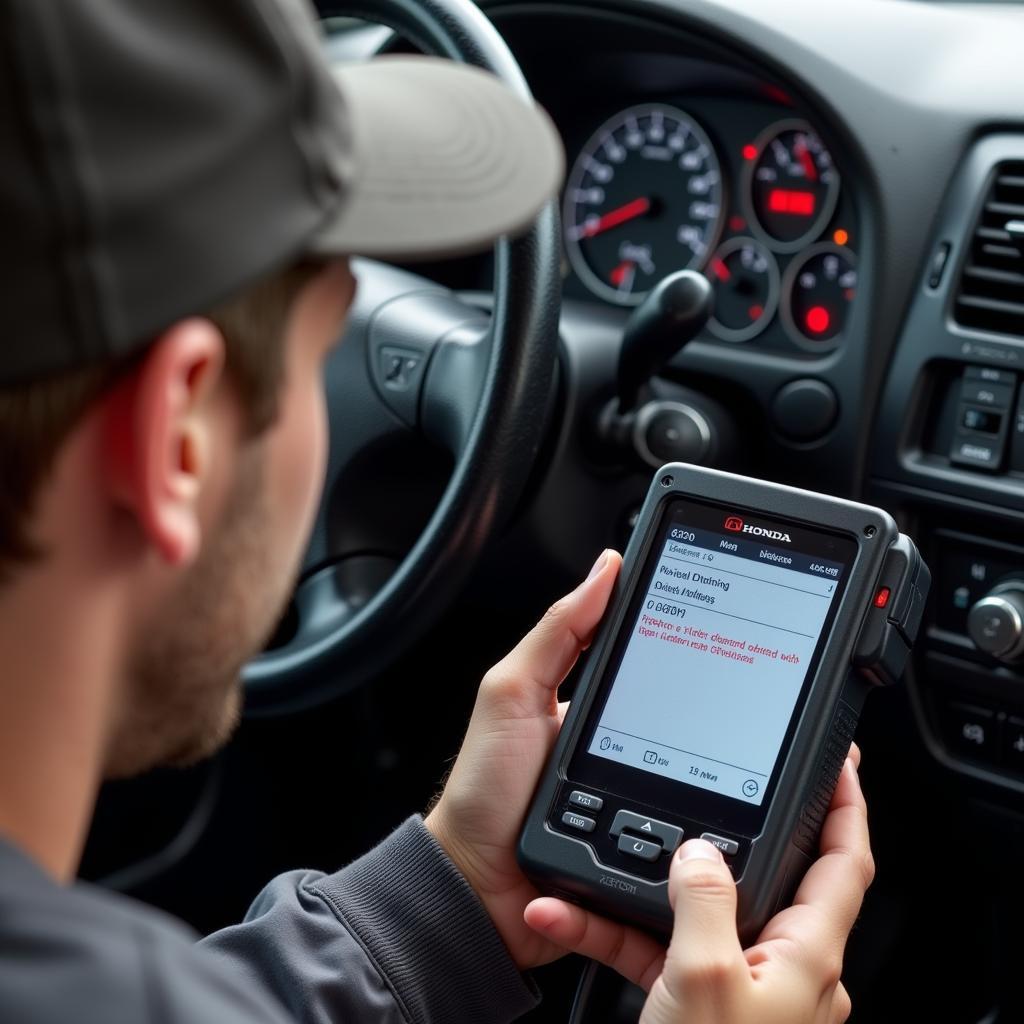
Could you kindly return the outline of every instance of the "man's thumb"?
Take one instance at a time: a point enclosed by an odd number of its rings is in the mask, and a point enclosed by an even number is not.
[[[689,977],[705,968],[713,972],[718,981],[722,972],[745,964],[737,932],[736,916],[737,900],[734,880],[718,849],[704,840],[696,839],[684,844],[672,859],[669,882],[669,896],[674,910],[675,920],[670,949],[668,955],[672,970],[682,970],[682,977]]]
[[[538,713],[547,708],[555,691],[588,643],[605,610],[621,564],[621,558],[617,552],[606,550],[599,558],[586,581],[553,605],[542,619],[511,652],[487,674],[494,681],[510,681],[514,691],[521,695],[524,686],[530,685],[530,691],[525,696],[536,705]]]

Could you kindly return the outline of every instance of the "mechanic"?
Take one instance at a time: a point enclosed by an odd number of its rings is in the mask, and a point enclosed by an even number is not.
[[[684,845],[671,868],[677,927],[667,954],[653,939],[536,893],[517,869],[512,848],[524,811],[561,719],[556,691],[601,617],[621,560],[611,551],[483,681],[463,748],[441,797],[426,819],[413,817],[364,857],[333,875],[301,870],[273,880],[241,922],[201,941],[163,914],[74,881],[100,780],[195,761],[225,743],[239,715],[241,667],[266,641],[292,587],[318,499],[327,446],[321,364],[341,330],[355,287],[347,255],[406,258],[472,252],[525,228],[560,184],[562,150],[549,120],[482,72],[435,59],[395,57],[331,73],[305,0],[3,0],[0,168],[3,342],[0,357],[0,931],[0,1021],[32,1022],[506,1021],[529,1010],[538,996],[523,972],[572,950],[602,960],[649,990],[645,1021],[785,1022],[845,1020],[850,1002],[839,980],[843,949],[872,872],[865,811],[853,760],[847,761],[824,832],[821,857],[806,876],[795,906],[774,918],[754,950],[741,951],[735,928],[735,887],[717,849],[697,839]],[[330,782],[323,787],[324,814],[334,813]]]

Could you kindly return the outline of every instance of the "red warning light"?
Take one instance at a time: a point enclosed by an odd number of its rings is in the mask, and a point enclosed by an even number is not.
[[[746,227],[746,221],[742,216],[734,214],[731,217],[729,221],[729,226],[732,231],[743,231]]]
[[[891,592],[889,587],[881,587],[874,600],[874,604],[876,608],[884,609],[888,604]]]
[[[777,103],[787,106],[793,106],[793,98],[786,92],[777,86],[768,84],[761,87],[763,94]]]
[[[811,333],[818,334],[823,334],[829,329],[831,321],[831,317],[828,310],[822,306],[814,306],[809,309],[805,316],[805,322],[806,326]]]
[[[772,189],[768,196],[768,205],[770,212],[788,214],[798,216],[811,216],[815,213],[816,197],[813,192],[781,189]]]
[[[742,151],[743,158],[746,160],[753,160],[757,157],[758,153],[757,147],[753,143],[744,144]]]
[[[748,315],[752,321],[758,321],[764,314],[764,307],[759,304],[754,304],[749,307],[748,311]]]

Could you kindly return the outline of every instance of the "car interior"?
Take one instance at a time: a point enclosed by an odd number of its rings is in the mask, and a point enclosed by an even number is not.
[[[345,337],[326,368],[331,444],[326,488],[300,581],[273,641],[246,671],[247,712],[232,744],[208,763],[104,787],[81,876],[169,911],[204,933],[236,921],[274,873],[299,867],[338,869],[430,803],[458,750],[480,678],[609,545],[623,550],[654,471],[669,461],[706,465],[881,506],[914,538],[932,572],[933,589],[912,661],[900,683],[871,693],[857,732],[878,872],[848,946],[844,975],[856,1023],[922,1020],[975,1024],[1024,1020],[1018,968],[1024,949],[1024,388],[1024,16],[1017,4],[854,0],[543,0],[360,0],[318,0],[331,58],[340,62],[422,51],[483,66],[550,112],[568,154],[564,189],[525,236],[481,256],[399,267],[356,259],[359,292]],[[636,1021],[643,995],[572,956],[534,972],[545,999],[527,1021]],[[710,313],[679,316],[667,334],[648,301],[670,273],[700,272],[713,289]]]

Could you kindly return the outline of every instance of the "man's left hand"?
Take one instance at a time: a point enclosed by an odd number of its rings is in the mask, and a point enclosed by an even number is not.
[[[533,630],[501,661],[484,675],[464,743],[439,801],[426,819],[426,824],[481,899],[520,970],[564,956],[565,951],[524,924],[524,909],[539,893],[521,871],[514,856],[518,835],[530,801],[568,705],[558,703],[557,688],[588,644],[604,612],[622,560],[615,551],[603,552],[585,582],[554,604]],[[662,952],[651,939],[651,958]]]

